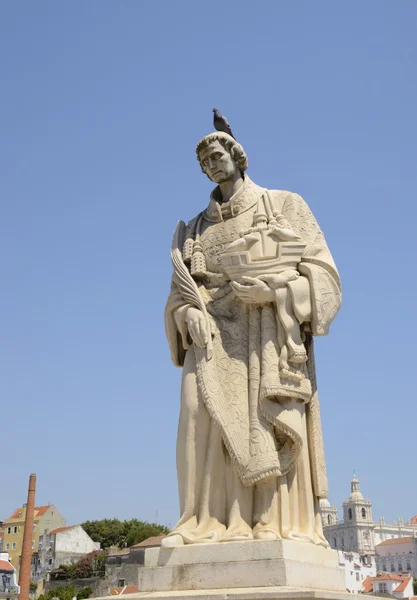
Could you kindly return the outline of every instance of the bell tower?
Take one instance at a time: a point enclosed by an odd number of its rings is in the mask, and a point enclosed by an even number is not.
[[[373,533],[374,525],[372,517],[372,505],[369,500],[365,500],[360,488],[359,481],[354,473],[351,483],[351,492],[347,501],[343,503],[345,534],[345,547],[347,551],[357,552],[361,554],[374,553],[374,535]]]
[[[328,527],[332,525],[336,525],[338,522],[338,512],[336,506],[331,506],[329,501],[326,499],[320,499],[320,513],[321,515],[323,528]]]

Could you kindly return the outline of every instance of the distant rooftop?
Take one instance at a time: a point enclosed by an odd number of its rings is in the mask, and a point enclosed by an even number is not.
[[[152,536],[133,546],[130,548],[142,548],[159,547],[161,544],[163,539],[167,535],[162,533],[163,534],[161,534],[157,536]]]
[[[65,526],[57,528],[49,532],[49,535],[54,535],[63,531],[68,530],[72,528],[77,527],[77,525],[72,525],[74,526]]]
[[[410,542],[411,542],[417,539],[413,537],[403,537],[399,538],[394,538],[385,540],[377,545],[376,547],[381,546],[385,546],[398,544]]]
[[[36,507],[35,506],[34,513],[35,518],[43,516],[47,511],[50,507],[52,505],[48,505],[44,506],[40,506]],[[16,509],[15,510],[11,516],[7,521],[14,520],[18,519],[23,517],[23,512],[26,507],[20,507]]]

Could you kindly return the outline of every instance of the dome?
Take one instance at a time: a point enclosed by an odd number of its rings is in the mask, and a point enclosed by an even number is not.
[[[321,498],[323,499],[320,499],[320,508],[323,509],[330,509],[331,507],[329,500],[325,498]]]
[[[359,481],[354,473],[353,479],[351,481],[351,493],[349,496],[349,502],[353,502],[364,501],[364,499],[363,495],[360,490]]]

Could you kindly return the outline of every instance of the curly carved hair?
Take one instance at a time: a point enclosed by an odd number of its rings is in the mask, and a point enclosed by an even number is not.
[[[196,148],[197,160],[199,161],[202,172],[207,173],[201,164],[200,157],[200,152],[214,142],[218,141],[225,150],[228,151],[239,170],[243,173],[248,169],[248,161],[247,156],[242,146],[232,137],[226,133],[222,132],[215,132],[206,136],[199,141]]]

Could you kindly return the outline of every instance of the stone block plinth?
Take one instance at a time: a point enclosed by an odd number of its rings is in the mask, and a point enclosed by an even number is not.
[[[281,540],[279,541],[258,541],[210,544],[197,544],[175,548],[156,548],[145,550],[145,566],[140,569],[138,583],[140,592],[161,592],[225,590],[252,588],[296,588],[340,592],[345,592],[345,573],[338,565],[337,552],[310,544],[293,541]]]

